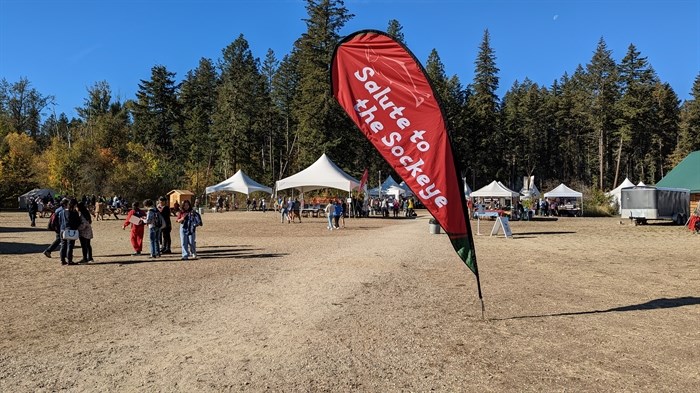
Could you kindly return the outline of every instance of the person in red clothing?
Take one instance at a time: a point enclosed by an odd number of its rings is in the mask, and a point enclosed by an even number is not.
[[[123,229],[130,225],[131,225],[130,241],[134,250],[133,256],[141,255],[144,233],[144,224],[141,218],[145,217],[145,213],[139,209],[139,203],[135,201],[132,205],[132,209],[129,211],[123,224]],[[136,220],[132,220],[132,217],[136,217]]]

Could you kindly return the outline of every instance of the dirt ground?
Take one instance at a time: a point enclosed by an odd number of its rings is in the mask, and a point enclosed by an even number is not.
[[[47,219],[39,219],[37,228],[29,228],[27,214],[0,211],[0,392],[70,391],[344,391],[542,392],[561,391],[700,392],[700,237],[680,227],[660,224],[637,227],[613,218],[563,218],[556,221],[511,222],[514,238],[475,236],[486,314],[483,320],[474,277],[455,254],[445,235],[429,235],[426,213],[417,219],[348,219],[343,230],[327,231],[324,218],[303,219],[303,223],[283,224],[273,212],[206,213],[198,235],[199,260],[181,261],[176,253],[151,262],[145,257],[132,257],[127,233],[115,219],[94,223],[94,264],[61,267],[57,251],[50,260],[40,253],[54,238],[45,228]],[[481,221],[480,232],[488,234],[494,222]]]

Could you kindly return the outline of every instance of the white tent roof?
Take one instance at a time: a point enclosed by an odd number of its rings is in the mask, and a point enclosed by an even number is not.
[[[359,181],[343,171],[324,154],[316,161],[316,162],[300,172],[276,182],[276,190],[282,190],[292,188],[298,189],[299,191],[304,192],[325,188],[333,188],[343,190],[349,192],[359,186]]]
[[[544,194],[544,198],[582,198],[582,193],[571,189],[562,183],[554,189]]]
[[[405,193],[405,189],[398,184],[393,178],[393,177],[389,175],[381,185],[380,187],[376,187],[371,189],[368,191],[369,195],[376,196],[380,195],[379,194],[380,189],[381,187],[381,192],[382,194],[386,194],[391,187],[397,187],[403,189]]]
[[[607,196],[611,197],[611,205],[618,204],[618,213],[621,212],[621,193],[623,188],[635,187],[635,184],[631,182],[627,177],[625,179],[619,186],[612,190],[606,193]]]
[[[239,192],[248,195],[252,192],[260,191],[272,194],[272,188],[260,184],[254,181],[241,170],[240,170],[229,178],[213,186],[206,187],[206,193],[208,194],[219,191]]]
[[[636,185],[639,186],[646,186],[646,185],[643,181],[639,180],[641,181]]]
[[[519,194],[511,190],[506,187],[500,182],[494,180],[488,185],[478,190],[471,193],[470,197],[492,197],[515,198],[519,196]]]
[[[524,176],[524,184],[519,193],[525,198],[538,198],[540,195],[540,193],[534,182],[534,176]]]
[[[408,196],[410,196],[414,195],[414,194],[410,188],[406,183],[407,182],[403,181],[398,186],[405,190],[405,194]]]

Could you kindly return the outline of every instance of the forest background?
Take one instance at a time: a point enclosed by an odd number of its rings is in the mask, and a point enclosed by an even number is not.
[[[113,99],[109,81],[97,81],[88,90],[82,107],[76,108],[77,117],[45,113],[56,97],[34,90],[30,80],[0,81],[0,205],[16,208],[19,195],[35,187],[47,187],[69,195],[121,195],[133,201],[183,187],[202,195],[206,186],[217,183],[241,169],[260,182],[269,185],[310,165],[324,152],[345,171],[358,178],[367,167],[371,173],[395,174],[338,106],[331,94],[329,63],[341,29],[353,16],[340,0],[306,0],[306,30],[281,58],[270,49],[264,59],[255,58],[243,33],[221,51],[220,59],[205,58],[181,80],[163,64],[152,66],[150,79],[140,81],[136,96],[123,102]],[[661,80],[645,56],[631,43],[622,59],[616,63],[602,36],[598,41],[590,61],[544,87],[527,79],[515,82],[501,98],[496,94],[499,84],[497,57],[486,29],[474,63],[474,79],[465,85],[456,75],[448,76],[437,50],[433,50],[423,64],[447,116],[448,129],[462,174],[474,189],[496,179],[517,190],[521,188],[523,175],[536,175],[536,186],[545,190],[563,181],[597,198],[627,177],[653,185],[690,152],[700,148],[700,73],[695,78],[689,100],[682,101],[668,83]],[[389,20],[386,31],[409,47],[398,20]]]

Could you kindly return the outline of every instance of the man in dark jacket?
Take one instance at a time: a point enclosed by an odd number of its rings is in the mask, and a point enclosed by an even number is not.
[[[162,236],[160,254],[171,254],[171,234],[172,226],[170,218],[171,211],[167,203],[167,198],[163,196],[159,197],[158,209],[160,213],[166,224],[165,228],[161,229]]]
[[[49,219],[55,222],[53,229],[55,232],[55,240],[43,253],[46,257],[51,258],[51,252],[55,250],[62,244],[61,240],[61,217],[65,209],[67,208],[69,201],[68,199],[62,199],[59,206],[54,213]]]
[[[36,226],[35,222],[38,209],[38,205],[37,201],[35,197],[31,197],[29,200],[28,209],[28,211],[31,223],[31,227],[35,227]]]

